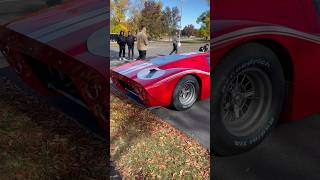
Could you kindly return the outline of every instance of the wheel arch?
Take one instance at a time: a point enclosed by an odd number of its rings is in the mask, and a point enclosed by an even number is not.
[[[246,44],[255,43],[261,44],[262,45],[268,48],[275,53],[278,58],[278,60],[281,65],[283,72],[284,72],[285,80],[289,82],[293,82],[294,78],[294,69],[293,65],[292,58],[286,47],[284,46],[280,43],[275,40],[271,39],[253,39],[255,40],[250,40],[237,45],[228,50],[220,60],[224,58],[226,56],[231,52],[236,49]],[[218,62],[221,63],[221,61]]]
[[[292,82],[294,80],[293,65],[292,58],[286,47],[274,40],[270,39],[260,39],[258,40],[252,41],[258,43],[270,49],[275,53],[278,58],[279,62],[281,65],[286,81]]]
[[[201,97],[202,93],[202,82],[203,84],[201,77],[195,73],[188,73],[186,74],[185,74],[179,77],[177,81],[174,85],[174,87],[176,87],[180,80],[185,77],[188,76],[194,76],[192,77],[196,78],[197,81],[199,85],[199,94],[198,99]],[[173,96],[173,90],[172,92],[172,98]],[[172,103],[171,101],[170,103]]]

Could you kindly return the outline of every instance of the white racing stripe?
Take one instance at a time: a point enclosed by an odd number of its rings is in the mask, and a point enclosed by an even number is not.
[[[316,43],[320,43],[320,38],[318,35],[314,35],[309,33],[307,33],[293,29],[287,27],[277,26],[256,26],[258,27],[254,27],[246,28],[227,33],[220,36],[212,39],[213,46],[217,46],[230,41],[241,38],[244,36],[256,35],[265,34],[274,34],[288,36],[306,40],[311,41]]]
[[[58,38],[72,33],[79,30],[90,26],[97,23],[102,22],[107,20],[107,16],[109,11],[107,8],[102,8],[71,18],[43,28],[29,34],[27,35],[30,37],[38,40],[42,42],[48,42]]]
[[[119,72],[120,74],[125,75],[141,69],[154,65],[151,63],[146,62],[138,65],[136,65],[131,67],[125,70]]]

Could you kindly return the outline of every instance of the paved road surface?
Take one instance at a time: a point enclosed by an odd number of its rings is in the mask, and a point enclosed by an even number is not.
[[[213,158],[213,169],[214,179],[219,180],[282,180],[286,179],[293,180],[320,180],[320,115],[314,115],[314,116],[306,118],[300,121],[290,123],[280,124],[270,136],[257,148],[245,154],[232,157],[222,158]]]
[[[168,55],[172,50],[172,43],[168,42],[150,42],[147,52],[147,59],[153,58],[154,57]],[[183,43],[181,47],[179,47],[179,49],[178,53],[185,53],[192,52],[196,52],[199,50],[200,46],[202,46],[206,43],[201,44],[197,43]],[[118,58],[119,56],[118,51],[119,53],[119,48],[117,44],[113,42],[110,45],[110,65],[113,66],[119,64]],[[135,45],[134,55],[136,59],[138,56],[138,52]],[[127,51],[128,51],[126,46],[126,57],[127,55]]]
[[[192,108],[186,111],[177,111],[159,107],[161,108],[152,109],[151,111],[174,126],[187,134],[193,138],[201,144],[206,148],[209,149],[210,145],[210,104],[208,100],[197,102]],[[167,42],[151,42],[147,52],[148,59],[154,57],[161,56],[169,54],[172,49],[172,44]],[[194,44],[182,44],[182,47],[179,48],[179,53],[193,52],[197,52],[200,46],[204,44]],[[118,57],[118,47],[114,43],[110,45],[111,49],[110,51],[111,61],[111,66],[114,66],[120,63],[117,59]],[[138,51],[134,53],[138,56]]]

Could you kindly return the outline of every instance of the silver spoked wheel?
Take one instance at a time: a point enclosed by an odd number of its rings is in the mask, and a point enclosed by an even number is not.
[[[270,79],[267,74],[263,71],[257,68],[248,68],[236,76],[232,78],[226,83],[225,88],[223,92],[222,109],[222,113],[223,121],[227,130],[232,134],[236,136],[246,136],[256,131],[261,127],[263,127],[267,120],[264,116],[267,115],[271,107],[272,93],[272,84]]]
[[[197,98],[195,85],[190,81],[189,81],[185,82],[185,83],[183,87],[179,92],[179,100],[181,104],[185,106],[189,106],[193,104],[196,100]]]

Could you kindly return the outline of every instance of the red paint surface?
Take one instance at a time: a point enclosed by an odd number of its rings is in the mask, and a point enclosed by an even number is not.
[[[320,35],[320,19],[317,13],[312,0],[271,0],[267,1],[245,0],[240,1],[234,0],[215,1],[212,5],[211,24],[212,32],[211,50],[212,60],[211,67],[213,72],[223,57],[234,48],[246,43],[253,42],[263,43],[266,40],[279,44],[289,54],[292,67],[287,66],[292,72],[292,79],[288,79],[289,86],[288,91],[288,98],[283,111],[283,117],[287,120],[291,121],[300,119],[306,116],[319,112],[320,108],[319,104],[320,100],[320,79],[319,77],[320,73],[319,69],[320,65],[320,44],[319,40],[304,39],[296,35],[292,35],[284,33],[282,34],[275,32],[269,32],[249,33],[244,36],[234,37],[223,43],[216,42],[215,39],[232,32],[250,27],[269,26],[287,27],[302,32],[313,35]],[[284,58],[279,60],[283,62]]]
[[[81,1],[72,1],[69,3],[51,8],[35,13],[11,23],[6,26],[0,26],[0,50],[4,50],[9,46],[10,52],[6,57],[10,65],[15,69],[18,67],[17,64],[23,64],[23,73],[17,73],[26,83],[43,95],[56,95],[49,92],[44,84],[39,81],[39,77],[35,74],[26,61],[26,57],[31,57],[36,60],[60,70],[69,76],[75,84],[78,91],[91,111],[95,114],[101,127],[105,129],[108,128],[106,124],[108,115],[103,118],[101,114],[109,111],[109,88],[107,88],[109,84],[109,79],[107,74],[109,67],[108,57],[97,56],[87,51],[87,40],[90,35],[106,25],[107,17],[105,22],[100,22],[87,27],[78,29],[71,33],[46,43],[43,43],[35,39],[28,37],[28,34],[51,25],[85,13],[99,9],[103,7],[108,8],[108,1],[104,0],[83,0]],[[96,84],[101,87],[100,96],[96,99],[92,100],[87,93],[88,85]]]
[[[119,88],[125,91],[124,87],[119,83],[119,79],[125,82],[135,89],[135,91],[139,97],[146,105],[151,106],[169,106],[171,102],[174,89],[181,78],[187,75],[193,75],[198,78],[200,86],[200,95],[199,99],[202,100],[208,98],[210,95],[210,69],[207,58],[209,57],[209,53],[201,53],[203,54],[191,55],[185,58],[170,62],[159,65],[154,64],[146,68],[158,68],[166,71],[164,75],[158,78],[149,80],[142,80],[137,77],[137,73],[144,69],[136,70],[124,75],[120,73],[122,71],[146,62],[144,61],[138,61],[126,64],[112,69],[111,72],[111,77],[113,81],[117,86]]]

